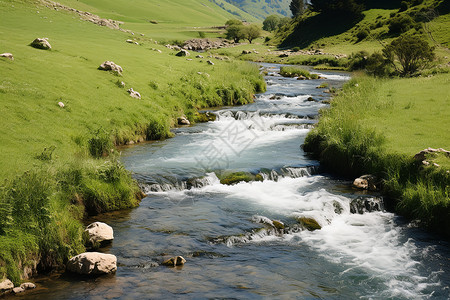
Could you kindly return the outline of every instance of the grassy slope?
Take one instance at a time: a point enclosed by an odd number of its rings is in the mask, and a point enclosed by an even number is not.
[[[260,19],[263,19],[269,15],[274,14],[285,16],[290,16],[291,14],[289,7],[291,0],[273,0],[269,1],[261,0],[232,0],[230,1],[238,7],[252,15]]]
[[[205,83],[231,82],[224,78],[235,78],[239,83],[238,73],[228,71],[229,64],[217,61],[216,66],[208,66],[205,61],[198,60],[188,61],[184,58],[173,57],[174,52],[154,44],[149,40],[142,40],[140,46],[124,43],[128,36],[124,33],[79,20],[75,15],[65,12],[58,12],[41,7],[36,7],[15,2],[13,8],[10,1],[0,1],[0,13],[1,51],[14,53],[15,58],[13,62],[4,59],[0,60],[1,75],[0,90],[2,121],[0,132],[2,157],[0,164],[2,179],[32,163],[35,155],[39,154],[44,147],[57,146],[56,153],[62,159],[73,153],[75,146],[73,139],[101,126],[108,128],[120,128],[130,131],[134,127],[153,118],[164,117],[168,119],[179,116],[188,109],[189,103],[179,101],[176,95],[167,95],[170,85],[177,84],[188,69],[193,73],[199,71],[211,73],[212,78],[204,78]],[[123,78],[96,69],[104,60],[113,60],[124,68]],[[34,37],[48,37],[53,47],[52,51],[37,50],[27,45]],[[123,80],[130,87],[142,93],[142,100],[138,101],[129,97],[125,89],[120,89],[115,84],[117,80]],[[60,100],[66,104],[66,109],[61,109],[56,105]],[[163,53],[150,50],[158,47]],[[156,90],[148,84],[159,86]]]
[[[226,9],[237,12],[242,17],[252,22],[257,20],[250,15],[227,3],[225,4],[224,9],[213,3],[207,0],[171,0],[167,1],[149,0],[135,0],[131,1],[123,0],[112,1],[102,0],[84,0],[80,1],[72,0],[61,0],[60,3],[99,15],[104,18],[108,18],[125,22],[125,24],[121,27],[148,35],[157,40],[186,39],[198,37],[198,30],[204,30],[208,31],[210,26],[221,26],[229,19],[237,17],[226,10]],[[152,24],[148,22],[153,19],[159,24]]]

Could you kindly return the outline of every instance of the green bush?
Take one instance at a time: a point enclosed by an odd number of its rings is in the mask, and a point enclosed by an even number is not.
[[[282,66],[280,69],[280,75],[284,76],[285,77],[296,77],[303,76],[310,79],[317,79],[319,75],[311,73],[303,68],[302,67],[292,66]]]
[[[369,36],[369,30],[365,29],[367,28],[362,28],[364,29],[359,30],[356,35],[356,36],[358,40],[358,41],[362,41],[363,40],[367,37]]]

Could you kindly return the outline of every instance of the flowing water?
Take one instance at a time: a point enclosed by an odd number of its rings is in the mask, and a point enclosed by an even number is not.
[[[116,275],[82,280],[63,274],[38,279],[39,288],[24,296],[35,299],[111,299],[194,298],[377,299],[448,299],[450,279],[449,244],[405,222],[395,215],[384,210],[382,197],[351,190],[349,182],[337,179],[320,172],[319,163],[306,157],[300,146],[312,125],[317,122],[318,110],[327,106],[322,101],[330,97],[318,85],[325,82],[337,88],[350,78],[343,73],[323,72],[325,79],[301,81],[277,76],[279,65],[263,64],[270,74],[266,77],[269,90],[257,97],[255,103],[240,107],[224,108],[213,112],[219,117],[217,121],[176,129],[176,136],[168,140],[137,145],[123,151],[123,162],[136,176],[147,196],[136,209],[97,216],[96,220],[107,222],[115,229],[115,241],[103,251],[118,256],[118,270]],[[237,171],[250,172],[265,180],[231,185],[221,185],[218,176]],[[160,265],[164,258],[181,254],[188,261],[183,267],[169,268]],[[298,221],[301,217],[314,218],[323,229],[308,232]]]

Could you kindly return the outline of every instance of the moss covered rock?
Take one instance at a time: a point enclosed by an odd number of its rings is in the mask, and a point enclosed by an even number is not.
[[[302,217],[298,219],[299,223],[306,229],[310,231],[318,230],[322,228],[316,220],[312,218]]]

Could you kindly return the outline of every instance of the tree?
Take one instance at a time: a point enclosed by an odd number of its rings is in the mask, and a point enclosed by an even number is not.
[[[298,16],[296,15],[301,15],[304,13],[305,5],[304,0],[292,0],[289,6],[293,16],[294,17]]]
[[[280,28],[284,26],[290,22],[291,22],[291,18],[287,17],[282,17],[284,18],[280,18],[280,21],[278,25],[278,28]]]
[[[337,15],[338,14],[345,15],[358,16],[362,13],[363,5],[356,2],[356,0],[311,0],[311,6],[313,11],[318,11],[327,14],[333,14]]]
[[[237,19],[231,19],[227,20],[225,24],[226,26],[239,25],[243,25],[243,22]]]
[[[424,67],[435,58],[434,47],[430,47],[426,40],[417,36],[407,35],[403,35],[394,40],[382,50],[383,54],[388,62],[403,76],[408,76],[413,74]],[[400,63],[401,68],[398,68],[396,61]]]
[[[251,44],[253,40],[257,38],[261,35],[261,31],[260,27],[255,24],[254,24],[244,27],[245,37],[249,42]]]
[[[269,15],[263,22],[263,30],[269,31],[269,32],[273,31],[278,28],[280,21],[280,16],[276,15]]]
[[[240,40],[246,38],[246,32],[245,28],[247,28],[243,25],[229,25],[226,31],[226,38],[234,40],[235,43],[239,43]]]

